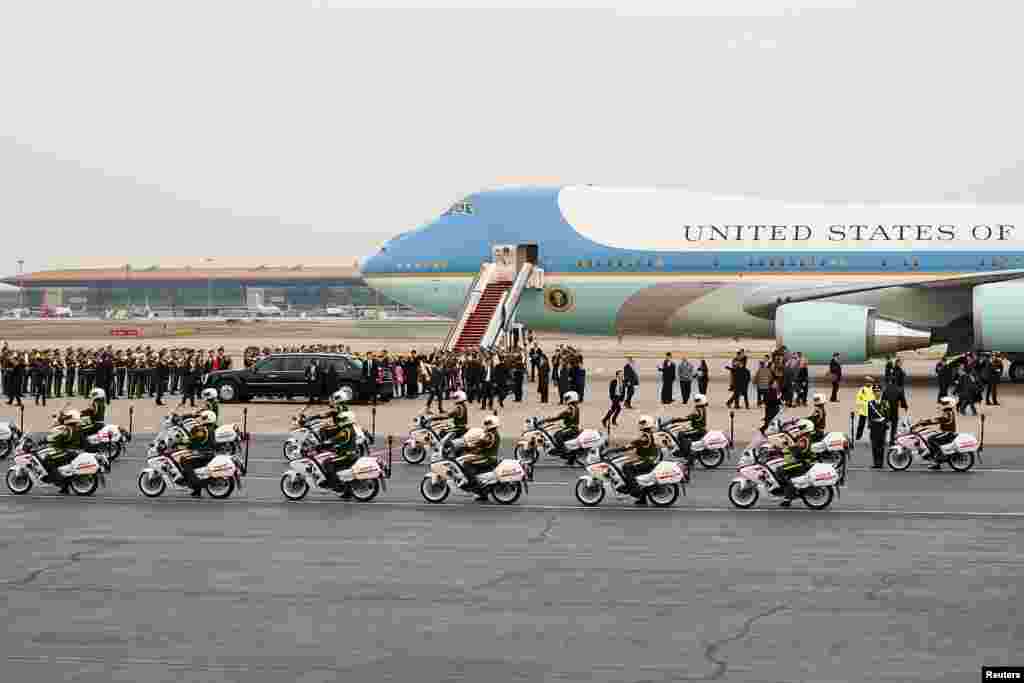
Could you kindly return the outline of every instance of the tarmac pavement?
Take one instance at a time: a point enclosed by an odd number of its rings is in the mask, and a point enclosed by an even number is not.
[[[977,681],[982,664],[1013,664],[1024,634],[1019,603],[1024,580],[1024,503],[1019,495],[1024,473],[1015,448],[990,447],[972,473],[932,472],[915,465],[904,474],[866,469],[870,456],[863,445],[854,455],[848,485],[829,510],[781,509],[766,499],[747,512],[733,509],[725,496],[735,461],[715,470],[695,469],[693,483],[673,509],[647,509],[609,498],[597,509],[582,509],[571,493],[578,471],[551,462],[540,465],[528,494],[516,505],[480,504],[460,494],[441,505],[426,504],[417,489],[425,468],[395,460],[388,489],[370,504],[347,502],[314,490],[304,502],[285,503],[279,489],[282,435],[254,435],[244,489],[227,501],[195,500],[179,490],[150,501],[135,489],[149,435],[139,434],[100,490],[91,498],[60,496],[50,486],[22,497],[0,495],[0,616],[9,626],[1,645],[5,679],[104,681],[333,681],[352,676],[375,681],[631,681],[717,680],[740,681]]]

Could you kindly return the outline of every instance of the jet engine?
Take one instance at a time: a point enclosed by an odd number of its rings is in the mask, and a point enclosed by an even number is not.
[[[973,322],[974,342],[977,349],[1013,353],[1024,353],[1024,283],[1012,281],[975,286],[973,290]]]
[[[821,302],[802,302],[783,305],[776,310],[775,331],[777,342],[792,351],[800,351],[811,363],[825,363],[831,359],[833,353],[839,353],[841,363],[859,363],[871,358],[901,351],[930,347],[932,334],[930,330],[913,327],[901,322],[880,316],[875,308],[855,305]]]

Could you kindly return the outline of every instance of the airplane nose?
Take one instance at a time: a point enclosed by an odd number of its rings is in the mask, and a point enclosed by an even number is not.
[[[385,261],[384,250],[382,249],[362,258],[359,265],[360,271],[365,277],[384,272],[386,266]]]

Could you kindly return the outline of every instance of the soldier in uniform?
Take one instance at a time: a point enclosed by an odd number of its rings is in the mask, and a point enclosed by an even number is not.
[[[334,421],[333,437],[329,443],[334,449],[336,455],[320,462],[326,477],[325,485],[329,488],[339,491],[342,499],[348,499],[352,497],[350,489],[342,484],[337,477],[337,472],[351,467],[358,458],[358,452],[356,448],[355,417],[352,412],[347,410],[336,414]]]
[[[214,433],[216,422],[216,417],[211,411],[203,411],[189,435],[188,452],[183,455],[179,461],[185,479],[192,489],[192,497],[202,497],[202,485],[195,473],[195,469],[209,462],[212,458],[215,446]]]
[[[628,492],[636,498],[635,505],[646,505],[647,501],[636,482],[637,477],[651,471],[657,463],[658,450],[653,434],[655,422],[653,417],[645,415],[638,418],[639,436],[627,446],[610,452],[612,454],[633,451],[632,456],[625,458],[622,470],[626,482],[624,492]]]
[[[477,501],[484,502],[488,499],[486,495],[476,484],[475,477],[484,472],[492,470],[497,466],[501,441],[499,432],[500,420],[497,416],[492,415],[485,418],[483,422],[483,436],[478,440],[473,439],[471,443],[467,443],[465,454],[458,456],[457,461],[470,481],[470,488],[477,491]]]

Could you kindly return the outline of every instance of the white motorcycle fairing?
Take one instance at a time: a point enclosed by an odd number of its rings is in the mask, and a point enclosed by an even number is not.
[[[727,448],[729,444],[729,439],[723,432],[716,430],[711,430],[706,433],[703,439],[696,441],[691,444],[691,452],[696,453],[708,450],[715,450]]]
[[[585,429],[574,439],[565,442],[564,446],[565,452],[586,451],[600,447],[603,441],[603,437],[597,430],[589,429]]]
[[[637,476],[636,481],[638,485],[645,488],[657,485],[678,484],[683,480],[683,472],[681,467],[675,462],[660,462],[651,472]]]

